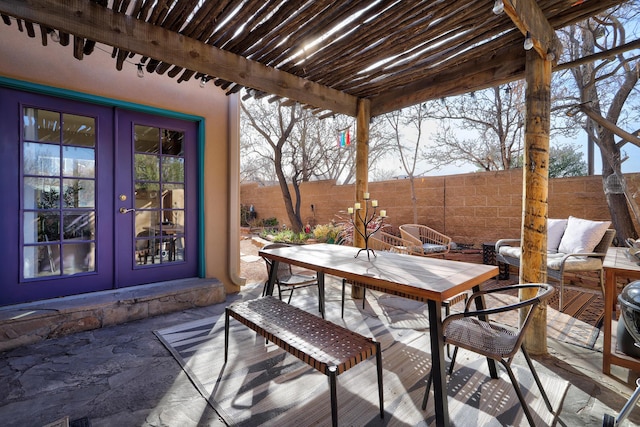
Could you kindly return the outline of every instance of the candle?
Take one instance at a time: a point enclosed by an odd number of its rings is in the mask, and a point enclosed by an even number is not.
[[[371,202],[371,206],[373,207],[377,207],[378,205],[378,201],[376,200],[372,200]]]
[[[385,216],[386,218],[386,210],[381,210],[380,213],[380,217],[384,218]]]
[[[348,213],[351,214],[353,214],[354,210],[353,207],[349,207],[348,209]]]
[[[356,204],[355,202],[354,208],[355,206],[355,210],[357,210],[361,209],[361,205],[358,201]]]
[[[369,192],[365,192],[363,196],[364,199],[367,200],[370,198],[370,194]]]

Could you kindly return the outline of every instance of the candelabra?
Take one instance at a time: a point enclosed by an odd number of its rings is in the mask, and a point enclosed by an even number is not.
[[[377,223],[374,223],[370,229],[369,226],[375,219],[378,206],[378,200],[370,200],[370,193],[364,193],[364,210],[361,206],[361,203],[357,202],[353,207],[348,207],[348,213],[354,229],[365,240],[365,247],[358,251],[355,256],[357,258],[362,251],[366,251],[368,260],[370,260],[370,252],[376,257],[375,251],[368,246],[369,238],[380,229],[386,216],[386,210],[381,210],[378,216],[381,220]],[[354,220],[354,217],[359,219],[363,223],[364,231],[361,231]],[[370,213],[369,205],[373,209]]]

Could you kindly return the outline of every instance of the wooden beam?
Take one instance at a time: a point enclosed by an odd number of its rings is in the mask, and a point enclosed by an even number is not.
[[[375,117],[382,114],[404,108],[418,103],[443,97],[458,95],[503,84],[523,78],[525,69],[525,51],[521,46],[509,46],[496,51],[492,54],[475,61],[468,61],[460,65],[449,73],[443,73],[434,78],[430,78],[416,81],[399,89],[386,92],[377,97],[371,99],[371,115]]]
[[[356,122],[356,163],[355,200],[364,206],[364,193],[368,191],[368,169],[369,147],[369,136],[370,108],[370,102],[364,99],[360,99],[358,105],[358,112]],[[365,246],[364,238],[357,233],[354,233],[354,246],[361,247]],[[362,221],[356,220],[355,226],[364,232],[364,226]]]
[[[527,51],[525,104],[526,108],[525,127],[525,142],[523,172],[523,213],[521,237],[522,245],[520,276],[520,283],[547,283],[547,238],[548,190],[551,89],[551,62],[543,60],[536,52]],[[534,315],[531,326],[525,337],[526,348],[532,354],[540,355],[547,353],[546,305],[543,305]],[[524,289],[521,294],[522,299],[534,297],[537,291]]]
[[[313,82],[242,57],[196,40],[111,10],[91,2],[80,0],[0,0],[0,13],[43,25],[79,37],[98,42],[121,49],[222,79],[235,82],[244,86],[298,101],[302,103],[356,117],[357,105],[357,98],[343,92]]]
[[[371,117],[370,112],[370,101],[365,99],[360,99],[358,103],[358,108],[356,122],[356,165],[355,200],[363,206],[368,202],[364,200],[364,193],[368,191],[369,139],[369,126]],[[353,246],[363,248],[365,247],[365,241],[362,235],[354,230],[353,233]],[[351,297],[359,299],[364,298],[364,288],[353,285],[351,289]],[[353,226],[358,228],[361,233],[366,233],[365,225],[356,212],[354,215],[355,222]]]
[[[503,0],[505,14],[509,16],[516,26],[525,36],[529,33],[533,42],[533,48],[537,51],[541,58],[553,61],[559,57],[562,50],[562,46],[553,28],[546,18],[535,0]],[[554,57],[548,57],[552,51]]]

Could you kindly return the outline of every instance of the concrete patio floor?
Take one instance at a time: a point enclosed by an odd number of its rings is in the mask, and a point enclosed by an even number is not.
[[[172,313],[48,340],[1,352],[0,360],[0,426],[43,426],[68,416],[72,426],[221,426],[225,425],[200,394],[175,360],[153,333],[157,329],[222,313],[225,306],[238,296],[230,295],[224,303]],[[602,375],[602,353],[549,339],[549,355],[534,358],[540,365],[540,371],[550,371],[569,381],[570,385],[555,426],[601,426],[604,413],[616,416],[635,388],[635,381],[640,375],[614,365],[611,376]],[[246,241],[240,246],[244,256],[243,272],[264,271],[264,263],[256,258],[257,248]],[[640,409],[636,408],[624,425],[632,426],[640,425]],[[254,277],[252,284],[261,283]]]

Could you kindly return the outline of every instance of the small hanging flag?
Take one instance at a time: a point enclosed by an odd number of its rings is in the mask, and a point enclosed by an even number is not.
[[[341,147],[345,147],[350,145],[350,133],[348,128],[347,130],[339,132],[338,142],[338,146]]]

